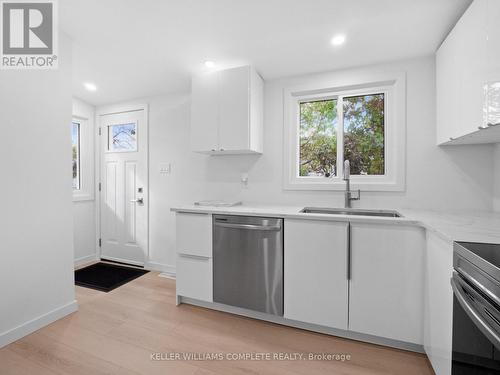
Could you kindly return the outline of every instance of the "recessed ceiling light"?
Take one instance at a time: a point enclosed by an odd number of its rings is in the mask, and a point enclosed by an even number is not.
[[[204,62],[205,67],[210,68],[214,68],[215,66],[215,62],[210,60],[208,60]]]
[[[346,39],[345,35],[341,34],[337,35],[335,35],[331,40],[331,44],[335,46],[341,46],[339,45],[345,44],[344,43]]]
[[[97,86],[93,83],[87,82],[83,84],[85,88],[89,91],[95,91],[97,90]]]

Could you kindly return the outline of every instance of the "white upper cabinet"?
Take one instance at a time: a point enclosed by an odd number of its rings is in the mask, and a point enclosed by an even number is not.
[[[226,70],[209,73],[192,77],[191,131],[191,143],[192,151],[219,155],[230,154],[262,153],[263,113],[263,80],[251,66],[245,66]]]
[[[488,17],[487,23],[488,33],[487,68],[487,90],[486,117],[487,123],[492,124],[500,125],[500,21],[500,1],[496,0],[489,0],[487,13]]]
[[[436,64],[437,108],[437,144],[464,144],[500,142],[500,127],[494,127],[499,121],[498,116],[500,109],[498,95],[500,88],[495,89],[500,78],[499,64],[498,60],[499,52],[500,29],[497,21],[500,14],[500,2],[496,0],[475,0],[467,10],[450,33],[437,52]]]
[[[218,74],[208,74],[200,77],[193,77],[192,81],[191,118],[191,147],[193,151],[199,151],[216,150],[218,147],[218,134],[219,102],[217,93],[218,91]]]

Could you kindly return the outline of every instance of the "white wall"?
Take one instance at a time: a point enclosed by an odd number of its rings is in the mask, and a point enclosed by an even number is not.
[[[93,201],[77,201],[73,202],[73,216],[74,246],[74,263],[76,267],[91,261],[98,259],[97,243],[96,236],[96,219],[95,202]]]
[[[489,146],[468,146],[441,148],[435,146],[436,133],[435,110],[435,71],[434,58],[430,57],[377,66],[276,80],[265,82],[265,115],[264,152],[262,156],[243,156],[211,158],[207,165],[210,169],[205,172],[209,184],[222,183],[226,186],[219,194],[220,198],[228,191],[234,196],[249,202],[302,205],[339,206],[343,204],[343,192],[301,191],[284,191],[282,182],[283,168],[283,88],[334,79],[339,75],[354,77],[361,72],[394,72],[407,71],[407,148],[406,191],[401,193],[383,192],[362,192],[361,202],[354,202],[354,206],[389,208],[405,207],[435,209],[492,209],[492,200],[493,178],[491,173],[493,166],[493,148]],[[241,172],[249,172],[249,181],[248,188],[244,190],[239,182]]]
[[[76,310],[76,303],[74,293],[71,158],[71,139],[70,135],[71,109],[71,44],[67,37],[60,35],[59,46],[59,69],[52,71],[34,70],[30,71],[0,70],[0,124],[3,142],[0,148],[0,169],[3,173],[0,188],[2,199],[0,234],[1,241],[0,284],[1,307],[0,312],[0,347],[19,338],[64,315]]]
[[[435,84],[434,59],[430,57],[366,68],[268,81],[265,86],[264,155],[209,156],[192,153],[189,149],[189,120],[190,108],[189,95],[160,96],[141,100],[149,103],[150,151],[150,247],[151,267],[171,271],[175,263],[175,221],[170,207],[203,199],[240,199],[248,203],[261,203],[329,206],[333,207],[343,205],[343,193],[320,191],[284,191],[282,182],[283,168],[283,88],[311,82],[320,82],[338,75],[355,75],[362,71],[407,71],[407,153],[406,192],[362,192],[362,200],[354,204],[363,207],[397,208],[402,207],[433,209],[476,209],[490,210],[493,205],[493,146],[463,146],[452,148],[438,148],[435,144]],[[159,170],[161,163],[172,164],[171,175],[160,175]],[[247,188],[240,183],[241,173],[249,173],[249,183]]]
[[[205,190],[205,157],[191,152],[189,148],[189,128],[190,100],[189,95],[176,95],[150,98],[146,101],[149,102],[150,170],[150,266],[156,269],[173,272],[175,267],[175,214],[170,212],[170,208],[176,205],[190,202],[201,197],[208,198],[211,194]],[[171,164],[171,174],[159,174],[160,164]]]
[[[96,226],[95,189],[95,146],[95,108],[87,103],[77,98],[73,98],[72,107],[72,112],[73,118],[84,120],[81,124],[81,181],[83,194],[74,194],[73,207],[74,253],[75,266],[97,259]]]

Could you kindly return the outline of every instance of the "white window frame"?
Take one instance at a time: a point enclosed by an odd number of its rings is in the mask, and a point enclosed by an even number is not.
[[[77,201],[94,200],[94,162],[93,139],[94,135],[93,133],[92,122],[89,118],[73,115],[72,122],[80,124],[80,190],[73,189],[73,201]]]
[[[351,189],[360,189],[366,191],[405,191],[406,139],[406,75],[402,73],[389,75],[380,75],[369,77],[361,77],[351,83],[338,85],[334,82],[319,85],[311,85],[284,89],[284,190],[345,190],[345,183],[342,179],[343,157],[343,147],[337,147],[337,157],[336,176],[328,177],[299,177],[298,168],[300,157],[299,145],[300,103],[305,101],[331,99],[337,99],[337,109],[342,107],[342,98],[346,96],[367,95],[379,93],[384,93],[385,175],[351,175]],[[338,112],[337,142],[339,146],[343,144],[343,124],[342,111]]]

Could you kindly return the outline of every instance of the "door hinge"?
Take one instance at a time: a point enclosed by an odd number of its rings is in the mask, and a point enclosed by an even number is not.
[[[101,237],[100,239],[99,237],[98,242],[99,247],[101,247],[102,243]]]
[[[99,127],[98,132],[99,136],[101,136],[101,127]]]
[[[100,193],[101,189],[101,182],[99,182],[98,185],[98,190]]]

